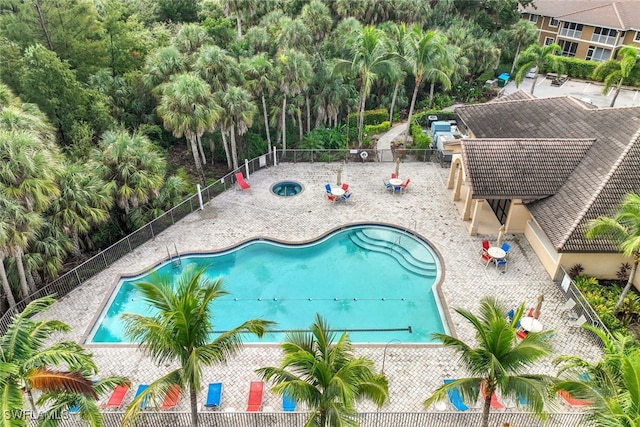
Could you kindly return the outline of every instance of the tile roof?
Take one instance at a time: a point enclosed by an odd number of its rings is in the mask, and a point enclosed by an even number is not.
[[[637,30],[640,29],[640,3],[636,0],[620,0],[616,1],[606,0],[536,0],[532,6],[521,9],[522,12],[546,16],[554,17],[562,21],[575,22],[593,26],[598,26],[623,30],[633,29]]]
[[[461,141],[462,154],[467,172],[467,177],[471,184],[472,198],[495,199],[510,198],[529,199],[539,199],[556,194],[580,162],[594,141],[593,139],[465,139]]]
[[[531,99],[535,99],[534,96],[527,92],[521,89],[503,96],[494,98],[488,102],[503,102],[519,100]]]
[[[616,251],[613,246],[601,241],[588,241],[583,237],[586,222],[600,215],[611,215],[626,193],[640,191],[640,142],[636,133],[640,131],[640,107],[624,107],[593,109],[569,97],[559,97],[483,104],[459,107],[456,111],[463,126],[471,130],[476,138],[489,139],[518,139],[595,140],[580,162],[567,177],[565,182],[552,196],[529,203],[528,209],[558,251]],[[478,152],[489,162],[494,161],[495,154]],[[474,188],[484,188],[477,177],[473,182]],[[549,163],[536,161],[532,166],[539,164],[541,169],[548,167]],[[531,190],[524,189],[515,195]]]

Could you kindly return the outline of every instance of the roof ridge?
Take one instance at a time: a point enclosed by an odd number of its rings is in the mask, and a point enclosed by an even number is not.
[[[623,20],[618,10],[617,4],[619,3],[615,1],[611,4],[611,5],[618,19],[621,28],[625,28],[625,22],[623,22]]]
[[[560,242],[559,247],[560,252],[566,243],[586,214],[610,180],[613,175],[618,169],[630,150],[632,149],[635,143],[639,142],[640,138],[640,126],[627,145],[611,168],[602,182],[577,216]]]
[[[562,15],[558,15],[557,18],[560,18],[569,15],[573,15],[577,13],[582,13],[587,11],[591,11],[597,9],[605,7],[607,7],[613,4],[614,3],[608,3],[604,4],[599,4],[589,7],[571,12],[566,13]]]

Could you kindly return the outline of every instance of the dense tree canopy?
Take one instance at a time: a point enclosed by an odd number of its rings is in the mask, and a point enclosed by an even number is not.
[[[14,303],[15,295],[25,296],[60,271],[68,257],[82,258],[83,252],[112,242],[182,198],[186,187],[184,179],[169,175],[177,170],[192,182],[204,182],[272,148],[329,147],[372,144],[363,131],[365,108],[386,108],[392,121],[412,101],[411,113],[428,105],[445,106],[456,97],[467,101],[468,94],[454,90],[483,83],[482,73],[492,73],[500,58],[509,65],[524,39],[512,33],[518,21],[518,1],[325,0],[126,0],[34,0],[30,1],[6,0],[0,4],[0,133],[4,151],[15,152],[7,166],[20,173],[18,178],[43,184],[31,196],[4,190],[5,211],[0,224],[0,252],[3,301]],[[348,113],[359,112],[359,126],[342,127]],[[40,156],[51,157],[44,167],[33,164]],[[430,39],[439,47],[431,52]],[[7,227],[20,221],[22,228]],[[52,204],[52,195],[63,195]]]

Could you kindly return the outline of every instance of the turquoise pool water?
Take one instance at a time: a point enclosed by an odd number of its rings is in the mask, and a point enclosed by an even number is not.
[[[446,326],[434,287],[440,277],[441,264],[435,251],[425,242],[404,231],[385,226],[366,225],[349,227],[336,231],[314,242],[302,245],[289,245],[263,240],[252,241],[228,251],[216,254],[183,256],[179,269],[167,263],[142,276],[123,278],[115,289],[89,336],[88,343],[126,343],[120,314],[128,312],[148,315],[153,314],[134,287],[135,282],[148,280],[155,274],[179,276],[182,268],[192,265],[207,266],[207,275],[213,279],[222,277],[224,287],[230,294],[213,302],[213,325],[218,333],[234,327],[251,318],[261,318],[278,322],[277,331],[263,338],[261,342],[280,342],[287,330],[308,329],[318,311],[334,330],[348,330],[353,342],[386,343],[393,340],[410,343],[430,342],[430,332],[446,332]],[[247,342],[261,341],[252,336],[247,336]]]

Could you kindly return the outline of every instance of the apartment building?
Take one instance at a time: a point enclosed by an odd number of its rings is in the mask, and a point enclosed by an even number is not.
[[[538,31],[540,44],[545,46],[555,42],[562,47],[562,55],[582,59],[597,61],[605,61],[616,57],[618,49],[624,45],[636,46],[640,51],[640,0],[620,0],[616,1],[596,0],[535,0],[533,5],[521,9],[522,17],[536,25]]]

